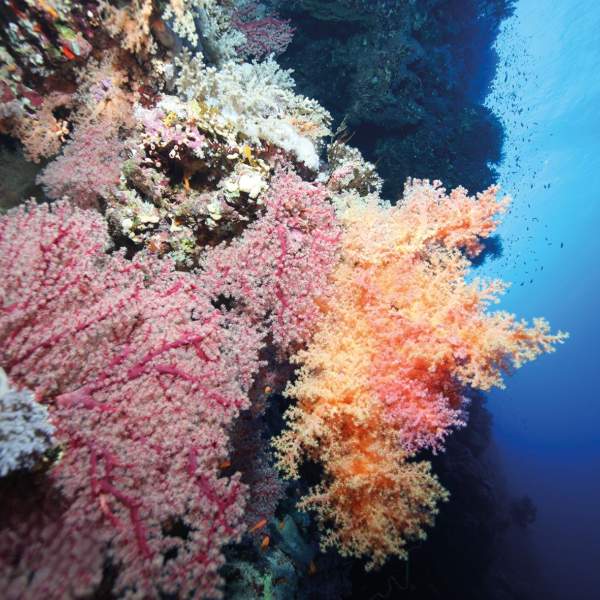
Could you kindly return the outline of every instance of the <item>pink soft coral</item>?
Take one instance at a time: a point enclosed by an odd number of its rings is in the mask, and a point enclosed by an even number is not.
[[[271,54],[278,55],[283,53],[292,41],[295,29],[290,25],[290,21],[278,18],[277,15],[260,15],[260,5],[256,2],[250,2],[235,12],[232,21],[233,26],[244,34],[245,43],[238,48],[239,54],[244,57],[249,57],[259,60]]]
[[[73,138],[64,148],[62,154],[49,164],[37,180],[44,188],[49,197],[57,199],[65,195],[75,204],[83,208],[96,207],[99,198],[108,196],[119,182],[120,171],[124,147],[112,125],[104,123],[83,125],[76,128]]]
[[[158,597],[162,592],[203,598],[217,596],[222,545],[236,539],[241,534],[245,489],[238,476],[220,477],[219,466],[227,456],[227,428],[240,409],[248,407],[247,393],[257,366],[259,339],[242,318],[227,317],[213,308],[191,275],[173,272],[169,262],[125,260],[121,254],[105,255],[108,237],[102,216],[61,202],[52,206],[31,204],[2,218],[0,222],[0,339],[0,360],[15,383],[35,390],[50,410],[63,454],[48,476],[60,499],[47,492],[43,504],[24,514],[1,509],[0,566],[2,585],[7,598],[63,598],[91,592],[99,583],[107,556],[117,569],[116,592],[133,591],[141,597]],[[11,505],[11,498],[4,496],[5,507]]]

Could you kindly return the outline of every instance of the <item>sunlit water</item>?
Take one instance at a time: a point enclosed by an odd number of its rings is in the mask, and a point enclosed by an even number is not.
[[[572,337],[557,352],[528,365],[511,379],[507,390],[492,394],[490,404],[495,420],[495,434],[514,490],[531,495],[538,507],[538,518],[531,533],[548,584],[559,599],[600,599],[600,316],[600,187],[600,2],[593,0],[518,0],[515,16],[507,21],[497,42],[501,65],[487,102],[504,121],[507,135],[505,156],[499,170],[502,187],[514,198],[514,207],[500,230],[504,243],[504,258],[483,266],[482,271],[514,282],[501,306],[528,317],[545,315],[555,327],[569,331]]]

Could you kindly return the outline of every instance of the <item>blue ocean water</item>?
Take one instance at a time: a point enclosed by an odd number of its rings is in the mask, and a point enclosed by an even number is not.
[[[599,384],[600,296],[600,191],[597,184],[600,176],[600,3],[594,0],[517,1],[515,16],[505,22],[497,42],[500,66],[486,103],[500,116],[506,128],[505,156],[499,168],[499,182],[515,201],[500,230],[505,248],[502,259],[485,264],[480,273],[501,277],[514,283],[501,306],[529,318],[544,314],[554,327],[569,331],[572,337],[552,355],[546,356],[516,373],[508,383],[508,390],[493,393],[489,401],[495,423],[495,434],[511,486],[531,496],[539,510],[531,534],[548,587],[561,599],[600,599],[600,397]]]

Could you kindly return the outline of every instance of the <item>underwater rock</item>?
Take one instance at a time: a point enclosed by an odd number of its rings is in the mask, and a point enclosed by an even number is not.
[[[496,176],[490,164],[499,160],[502,137],[501,127],[495,116],[480,105],[494,71],[495,55],[491,47],[501,21],[510,14],[512,2],[508,0],[464,0],[460,2],[437,0],[418,0],[409,3],[353,0],[326,2],[304,0],[279,3],[279,11],[292,18],[296,29],[295,39],[281,59],[283,65],[294,69],[299,91],[316,99],[332,113],[337,124],[346,119],[353,135],[353,142],[378,169],[385,182],[384,195],[393,200],[397,198],[407,177],[439,179],[449,188],[461,184],[473,191],[490,185]]]

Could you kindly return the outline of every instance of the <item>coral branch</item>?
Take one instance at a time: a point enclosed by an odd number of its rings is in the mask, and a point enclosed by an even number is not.
[[[565,337],[565,333],[551,334],[545,320],[535,320],[532,328],[503,312],[489,313],[487,309],[504,287],[498,282],[483,284],[466,280],[470,263],[462,251],[473,257],[481,248],[479,240],[494,230],[495,216],[505,209],[506,201],[497,201],[495,187],[472,199],[461,188],[446,196],[438,184],[410,181],[403,201],[393,208],[372,198],[355,198],[342,213],[341,261],[332,276],[331,300],[323,304],[323,313],[309,348],[296,354],[295,360],[303,364],[298,381],[287,390],[299,402],[287,411],[288,429],[274,441],[282,471],[294,478],[304,457],[323,463],[324,481],[301,501],[301,507],[315,509],[322,525],[334,525],[323,538],[323,546],[336,545],[344,555],[368,556],[368,567],[379,565],[391,554],[406,558],[405,542],[424,536],[424,526],[432,524],[438,502],[445,498],[445,493],[424,462],[415,462],[412,457],[422,448],[440,450],[450,430],[463,425],[464,387],[484,389],[502,385],[502,373],[555,348]]]

